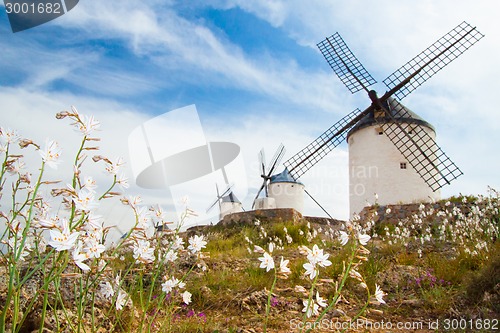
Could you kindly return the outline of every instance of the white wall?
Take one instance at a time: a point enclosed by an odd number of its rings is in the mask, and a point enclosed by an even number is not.
[[[238,202],[239,203],[233,202],[221,202],[220,211],[220,220],[221,220],[227,215],[234,213],[242,212],[243,211],[242,204]]]
[[[421,202],[440,199],[440,190],[434,192],[415,171],[385,134],[379,135],[380,125],[372,125],[353,132],[348,139],[349,153],[349,172],[350,216],[361,211],[366,205],[375,203],[375,194],[378,195],[378,203],[382,205],[389,204]],[[425,131],[435,140],[435,132],[428,127],[422,126]],[[399,168],[402,162],[406,162],[406,169]]]
[[[292,208],[296,210],[302,214],[304,207],[304,185],[296,183],[284,182],[278,182],[269,184],[269,197],[274,198],[276,203],[276,208]]]

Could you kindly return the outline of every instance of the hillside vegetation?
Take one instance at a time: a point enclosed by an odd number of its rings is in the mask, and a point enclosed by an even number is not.
[[[121,170],[123,159],[112,159],[96,154],[94,131],[99,125],[94,118],[81,115],[74,109],[57,114],[58,119],[69,118],[82,137],[82,144],[75,152],[73,172],[65,183],[45,178],[45,169],[58,167],[61,151],[56,142],[47,141],[45,147],[19,137],[15,131],[0,130],[2,166],[0,172],[0,194],[3,198],[0,216],[4,228],[0,264],[0,332],[337,332],[404,332],[499,331],[500,295],[499,193],[491,188],[487,196],[452,198],[437,205],[421,205],[413,215],[397,220],[383,219],[376,205],[364,218],[334,225],[313,223],[305,221],[253,220],[246,223],[201,228],[181,233],[180,226],[195,213],[186,206],[178,229],[156,232],[155,226],[165,224],[165,214],[160,206],[143,206],[140,197],[122,195],[128,186]],[[130,209],[136,224],[112,247],[105,248],[110,223],[98,214],[101,200],[119,200]],[[107,190],[98,194],[96,180],[86,173],[85,165],[90,159],[100,164],[109,175],[109,183],[101,186]],[[23,154],[39,155],[40,165],[33,170],[25,167]],[[383,216],[391,216],[391,207],[384,207]]]

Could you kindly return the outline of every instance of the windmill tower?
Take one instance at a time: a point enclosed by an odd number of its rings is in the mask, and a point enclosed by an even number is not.
[[[350,184],[350,206],[351,215],[360,211],[366,204],[367,198],[373,199],[375,193],[379,195],[379,203],[384,204],[401,202],[405,203],[439,197],[439,189],[461,175],[461,171],[436,144],[434,128],[394,98],[402,99],[485,36],[464,21],[383,81],[389,90],[382,97],[378,97],[376,91],[367,89],[376,82],[350,50],[337,32],[319,43],[318,47],[333,70],[352,94],[363,89],[368,95],[372,104],[363,111],[356,109],[341,119],[303,149],[284,163],[293,179],[298,179],[332,150],[347,139],[349,144]]]
[[[269,185],[269,196],[275,200],[276,204],[276,208],[292,208],[302,214],[304,206],[304,184],[293,178],[285,167],[284,171],[271,177]]]
[[[391,133],[390,124],[382,123],[375,118],[367,115],[356,124],[347,134],[349,157],[350,208],[351,214],[360,212],[366,205],[373,202],[375,192],[378,197],[377,202],[382,205],[400,202],[402,203],[421,202],[431,200],[435,201],[440,199],[440,191],[438,187],[434,190],[415,172],[408,160],[395,146],[387,134]],[[425,149],[425,153],[433,164],[437,163],[436,153],[438,148],[435,142],[436,134],[433,126],[391,97],[384,104],[384,108],[390,112],[392,116],[412,138],[418,133],[423,133],[431,139]],[[438,170],[433,167],[428,172],[431,179],[439,177]],[[412,148],[409,144],[403,145],[405,151]],[[413,161],[413,164],[427,164],[423,161]]]
[[[232,186],[228,186],[226,190],[221,194],[219,194],[218,187],[216,183],[216,189],[217,197],[215,201],[206,209],[207,214],[217,203],[219,206],[219,221],[223,219],[227,215],[235,213],[242,212],[243,210],[242,204],[236,197],[232,191]]]

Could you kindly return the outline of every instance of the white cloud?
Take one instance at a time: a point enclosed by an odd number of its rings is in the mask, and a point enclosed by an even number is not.
[[[19,129],[22,133],[42,142],[49,135],[74,148],[78,141],[72,131],[53,118],[54,113],[75,104],[82,113],[95,114],[102,124],[103,154],[112,156],[127,155],[127,136],[134,127],[150,117],[119,100],[115,100],[52,92],[47,87],[57,79],[71,80],[92,91],[100,91],[110,96],[136,94],[184,82],[198,82],[204,86],[232,87],[256,93],[255,101],[239,107],[229,119],[208,115],[215,110],[198,110],[207,117],[201,120],[210,141],[225,140],[241,145],[250,188],[257,188],[261,181],[256,167],[257,153],[263,146],[270,157],[279,143],[284,142],[288,152],[285,159],[298,151],[350,110],[368,103],[361,93],[352,98],[327,67],[320,71],[302,68],[291,56],[287,59],[274,59],[269,55],[253,58],[244,53],[244,49],[212,31],[200,21],[189,21],[159,1],[149,2],[123,1],[119,4],[101,1],[86,1],[54,23],[77,31],[90,39],[119,39],[127,44],[137,57],[154,63],[159,69],[158,77],[148,80],[148,73],[140,74],[106,63],[102,54],[94,52],[65,51],[54,55],[39,44],[34,49],[44,60],[39,70],[27,60],[20,61],[19,69],[26,65],[29,79],[15,88],[4,88],[0,93],[3,108],[2,125]],[[470,51],[404,101],[406,105],[436,126],[439,144],[467,173],[443,191],[443,195],[484,192],[487,184],[499,188],[496,173],[500,165],[496,144],[500,139],[498,128],[500,117],[496,110],[496,79],[500,73],[495,57],[498,52],[498,24],[493,10],[485,11],[476,3],[467,5],[450,2],[439,3],[424,1],[410,5],[406,2],[385,1],[374,3],[260,1],[239,3],[242,8],[286,32],[299,43],[315,48],[315,42],[338,30],[372,74],[387,75],[462,20],[469,17],[487,37]],[[303,180],[315,197],[337,217],[346,218],[348,209],[347,158],[345,149],[339,148],[304,176]],[[208,185],[206,192],[194,187],[196,209],[204,209],[213,198],[214,188]],[[144,193],[151,203],[164,200],[168,194],[164,191],[145,191],[133,186],[131,193]],[[12,50],[11,60],[33,45],[18,45]],[[306,212],[322,213],[310,201]],[[243,199],[248,208],[255,194],[251,192]],[[68,62],[63,59],[79,57],[81,62]],[[219,108],[231,107],[221,99]],[[319,112],[332,110],[336,115]],[[86,66],[94,67],[85,73]],[[227,2],[219,5],[227,9]]]

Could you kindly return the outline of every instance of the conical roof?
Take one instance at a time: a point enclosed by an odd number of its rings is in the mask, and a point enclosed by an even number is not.
[[[221,201],[224,202],[241,203],[237,198],[232,191],[229,194],[221,198]]]
[[[435,131],[433,126],[418,115],[405,106],[395,99],[390,97],[385,101],[383,106],[389,110],[393,118],[397,121],[412,124],[417,124],[421,126],[425,126],[434,131]],[[381,124],[385,120],[375,119],[374,112],[370,112],[370,113],[361,119],[355,126],[351,128],[347,135],[347,139],[355,132],[363,128],[377,124]]]
[[[284,171],[278,174],[273,175],[270,179],[270,183],[276,183],[280,182],[291,183],[295,183],[303,185],[302,183],[294,179],[290,174],[287,168],[285,168]]]

